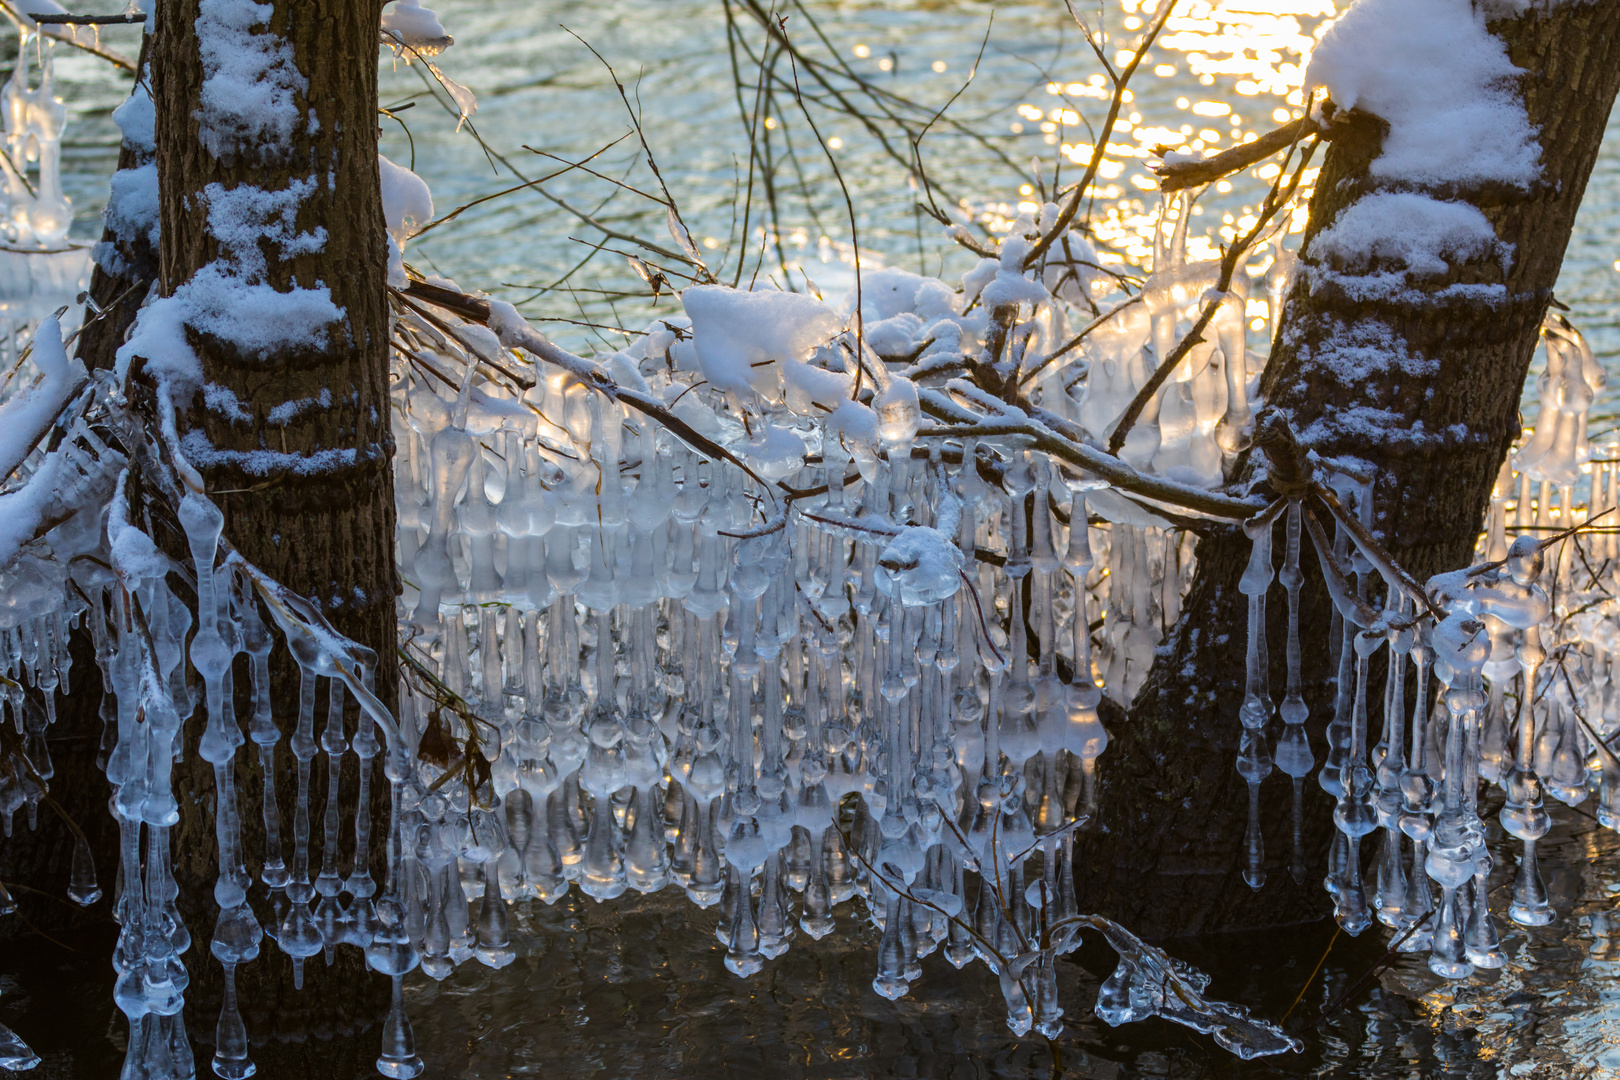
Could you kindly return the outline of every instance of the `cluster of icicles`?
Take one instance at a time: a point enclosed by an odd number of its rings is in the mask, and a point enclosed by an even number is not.
[[[1593,462],[1586,413],[1607,379],[1580,333],[1555,313],[1543,328],[1548,361],[1539,382],[1541,404],[1535,430],[1503,467],[1494,491],[1479,562],[1470,569],[1436,575],[1417,596],[1341,533],[1336,551],[1351,554],[1363,600],[1372,581],[1383,578],[1386,606],[1373,620],[1347,596],[1337,596],[1338,693],[1319,784],[1338,800],[1327,886],[1341,927],[1355,935],[1377,920],[1399,930],[1399,950],[1430,953],[1429,968],[1447,979],[1506,964],[1489,905],[1488,877],[1494,865],[1478,810],[1481,779],[1503,791],[1500,825],[1522,844],[1507,915],[1519,925],[1544,926],[1555,918],[1538,869],[1536,844],[1549,830],[1548,798],[1576,807],[1595,796],[1597,821],[1620,830],[1620,761],[1607,746],[1620,721],[1610,665],[1617,641],[1611,590],[1616,545],[1613,516],[1620,503],[1620,447]],[[1274,768],[1262,734],[1274,708],[1267,691],[1264,626],[1266,595],[1273,573],[1271,522],[1249,525],[1255,546],[1241,586],[1250,603],[1249,657],[1240,770],[1251,786],[1249,882],[1258,889],[1264,880],[1257,808],[1259,784]],[[1275,749],[1275,766],[1295,781],[1295,876],[1300,878],[1298,788],[1313,767],[1298,682],[1297,607],[1301,527],[1299,506],[1285,510],[1285,558],[1280,578],[1289,602],[1288,687],[1279,708],[1285,727]],[[1368,660],[1388,647],[1380,740],[1369,747]],[[1377,832],[1376,880],[1362,882],[1361,842]],[[1565,531],[1591,520],[1608,529],[1565,539]],[[1365,485],[1351,485],[1365,524],[1370,518]],[[1583,468],[1591,475],[1585,507],[1574,499]],[[1417,684],[1409,725],[1404,714],[1409,677]],[[1429,712],[1431,676],[1441,684]],[[1428,615],[1414,610],[1425,599]]]
[[[399,978],[416,965],[398,869],[399,828],[390,830],[389,877],[380,889],[370,874],[371,763],[381,755],[396,810],[411,769],[396,724],[372,693],[369,676],[376,657],[331,632],[312,606],[221,551],[222,514],[208,498],[194,492],[171,491],[195,570],[195,608],[170,589],[178,566],[128,521],[128,458],[97,435],[111,424],[123,444],[151,451],[125,416],[112,412],[74,418],[57,453],[64,457],[51,475],[67,518],[47,534],[48,550],[33,545],[14,562],[6,579],[0,645],[6,702],[21,742],[0,756],[0,819],[9,835],[15,811],[25,807],[31,828],[54,770],[46,740],[56,695],[98,675],[73,672],[67,645],[70,629],[87,629],[95,644],[104,726],[98,759],[112,788],[110,807],[120,827],[120,857],[113,913],[122,928],[114,954],[116,1003],[130,1021],[126,1075],[157,1078],[194,1076],[195,1068],[181,1010],[189,978],[181,957],[193,943],[180,914],[168,834],[182,813],[171,782],[188,719],[204,723],[197,752],[213,769],[217,797],[214,822],[220,872],[212,891],[220,912],[208,948],[225,970],[226,995],[215,1033],[214,1072],[235,1079],[255,1072],[233,987],[235,966],[255,959],[267,932],[292,959],[300,982],[304,959],[343,943],[364,947],[370,967],[395,978],[395,998],[378,1067],[391,1076],[419,1072],[399,1000]],[[275,638],[263,615],[267,609],[304,677],[300,711],[287,745],[297,763],[298,794],[287,841],[272,779],[282,732],[271,715],[269,659]],[[267,842],[254,860],[277,917],[264,926],[248,896],[253,884],[241,838],[243,794],[237,790],[233,761],[251,739],[265,771],[262,810]],[[326,802],[320,867],[312,866],[310,785],[313,760],[349,751],[360,757],[359,791],[340,807],[333,787]],[[89,846],[78,829],[68,895],[86,906],[102,896]],[[30,1069],[39,1059],[11,1032],[0,1030],[0,1066]],[[233,707],[233,662],[244,655],[252,689],[249,716],[237,717]],[[363,718],[352,741],[343,737],[345,693],[357,698]],[[352,818],[352,857],[338,864],[340,817]],[[317,743],[314,716],[318,684],[326,680],[328,713]],[[100,389],[111,397],[110,376],[97,373]],[[0,912],[16,909],[0,887]]]
[[[52,692],[68,688],[68,628],[89,627],[106,696],[103,758],[121,831],[117,1002],[130,1018],[132,1075],[182,1078],[196,1071],[180,1012],[190,932],[179,917],[167,835],[179,812],[169,781],[182,724],[204,723],[199,752],[216,773],[219,915],[209,947],[227,974],[212,1068],[226,1078],[254,1071],[232,977],[270,939],[299,966],[352,945],[395,984],[378,1070],[393,1077],[420,1073],[398,987],[411,969],[442,979],[459,963],[510,964],[509,903],[678,887],[716,914],[727,967],[741,976],[848,917],[879,927],[874,990],[899,998],[935,950],[957,967],[979,958],[997,972],[1014,1032],[1062,1030],[1055,961],[1093,928],[1122,954],[1095,1007],[1110,1024],[1157,1015],[1206,1031],[1244,1057],[1290,1049],[1296,1042],[1238,1008],[1202,998],[1207,978],[1079,908],[1074,886],[1073,832],[1096,818],[1101,695],[1130,701],[1191,580],[1191,542],[1146,505],[994,432],[1006,410],[947,438],[928,433],[919,406],[998,408],[956,376],[987,335],[987,309],[1032,310],[1004,345],[1041,407],[1101,439],[1190,319],[1214,272],[1180,259],[1184,230],[1171,233],[1142,295],[1057,362],[1036,363],[1067,340],[1066,304],[1123,303],[1082,270],[1090,250],[1030,281],[1021,234],[969,274],[963,290],[895,270],[865,275],[858,344],[849,313],[796,294],[689,288],[683,317],[661,320],[604,363],[532,369],[512,349],[540,338],[502,304],[485,327],[398,310],[395,392],[403,676],[397,725],[371,695],[369,657],[222,546],[218,509],[177,482],[166,492],[189,542],[196,608],[170,591],[176,566],[130,521],[123,453],[96,435],[111,428],[161,478],[164,458],[104,374],[95,376],[96,426],[77,418],[58,446],[61,522],[9,565],[0,588],[0,664],[20,747],[0,767],[0,811],[35,810],[52,772],[44,741]],[[1534,843],[1548,828],[1542,792],[1573,802],[1598,787],[1606,822],[1618,772],[1597,758],[1585,719],[1613,716],[1604,609],[1556,620],[1541,577],[1556,572],[1580,596],[1567,553],[1545,571],[1539,545],[1505,531],[1570,524],[1597,368],[1572,328],[1552,326],[1539,432],[1522,451],[1518,518],[1505,520],[1506,471],[1482,564],[1417,589],[1389,575],[1382,613],[1365,602],[1387,567],[1345,530],[1328,547],[1359,580],[1334,593],[1344,615],[1336,712],[1319,781],[1340,799],[1329,885],[1347,930],[1387,921],[1452,977],[1501,960],[1480,883],[1489,868],[1472,777],[1500,780],[1509,793],[1503,821],[1526,845],[1511,914],[1526,923],[1551,917],[1535,871]],[[1224,479],[1255,400],[1243,303],[1230,303],[1134,429],[1124,456],[1144,471],[1205,488]],[[1253,630],[1238,768],[1252,786],[1249,883],[1262,886],[1258,786],[1277,768],[1300,784],[1313,770],[1292,617],[1287,688],[1279,707],[1268,692],[1263,631],[1275,529],[1283,533],[1282,585],[1295,612],[1306,514],[1284,502],[1251,520],[1255,556],[1243,583]],[[259,792],[265,849],[246,852],[240,834],[253,794],[235,790],[234,757],[252,751],[272,776],[278,753],[298,762],[294,806]],[[284,640],[305,675],[296,721],[277,722],[268,699],[268,656]],[[370,876],[372,764],[381,755],[391,802],[385,880]],[[1369,748],[1367,658],[1386,644],[1392,653],[1382,741]],[[1443,682],[1437,713],[1401,717],[1410,656],[1419,692]],[[1370,910],[1356,855],[1363,837],[1385,830]],[[1620,474],[1596,464],[1590,506],[1600,512],[1620,497]],[[1370,520],[1367,482],[1339,472],[1332,481],[1351,510]],[[70,892],[84,903],[99,895],[88,849],[80,845]],[[253,683],[249,715],[230,711],[239,655]],[[679,419],[690,439],[626,402],[654,402]],[[342,716],[351,695],[369,720],[346,737]],[[1280,252],[1266,283],[1274,302],[1287,282]],[[340,780],[349,753],[359,760],[357,789]]]

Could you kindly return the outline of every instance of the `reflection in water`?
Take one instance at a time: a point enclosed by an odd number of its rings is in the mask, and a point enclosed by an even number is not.
[[[598,905],[574,893],[554,907],[524,904],[513,927],[521,958],[503,971],[466,963],[441,985],[415,974],[407,992],[421,1050],[433,1077],[702,1077],[717,1080],[837,1080],[881,1076],[941,1078],[1036,1078],[1052,1076],[1052,1058],[1042,1039],[1010,1035],[1000,994],[981,965],[956,972],[936,953],[909,996],[891,1004],[871,991],[871,966],[878,935],[858,915],[859,899],[841,906],[839,930],[810,948],[802,942],[745,982],[727,973],[714,932],[718,909],[697,910],[674,891]],[[1058,968],[1071,1015],[1060,1044],[1065,1076],[1093,1078],[1323,1076],[1377,1080],[1484,1080],[1488,1077],[1620,1077],[1620,955],[1610,936],[1620,884],[1620,837],[1572,814],[1544,842],[1544,874],[1560,919],[1552,926],[1530,930],[1500,919],[1510,967],[1447,985],[1428,973],[1424,954],[1403,957],[1340,1012],[1303,1031],[1382,959],[1389,937],[1382,929],[1357,940],[1334,935],[1333,923],[1177,944],[1174,953],[1214,974],[1211,992],[1273,1018],[1286,1013],[1330,941],[1333,949],[1289,1018],[1306,1052],[1245,1063],[1224,1054],[1210,1040],[1159,1020],[1112,1029],[1088,1014],[1113,953],[1095,943]],[[1497,886],[1512,881],[1512,855],[1491,815]],[[1497,889],[1497,908],[1505,908],[1507,889]]]

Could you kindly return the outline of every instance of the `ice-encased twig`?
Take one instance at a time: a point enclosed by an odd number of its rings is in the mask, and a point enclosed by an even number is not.
[[[1073,918],[1073,926],[1097,930],[1119,955],[1120,964],[1104,983],[1095,1010],[1098,1016],[1113,1026],[1155,1015],[1212,1036],[1219,1045],[1245,1060],[1304,1049],[1302,1043],[1271,1022],[1252,1017],[1246,1007],[1207,998],[1204,994],[1211,977],[1197,969],[1144,942],[1116,922],[1100,915],[1080,915]]]

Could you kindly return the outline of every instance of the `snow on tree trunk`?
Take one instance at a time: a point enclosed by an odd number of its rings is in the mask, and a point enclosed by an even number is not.
[[[1374,165],[1388,151],[1387,120],[1359,110],[1335,117],[1331,143],[1313,196],[1301,262],[1260,389],[1320,454],[1367,462],[1378,475],[1374,529],[1416,579],[1469,561],[1501,462],[1519,431],[1520,394],[1576,215],[1620,82],[1620,5],[1564,4],[1489,22],[1520,74],[1508,86],[1521,99],[1540,154],[1540,177],[1525,189],[1497,179],[1430,180],[1410,166],[1411,140],[1400,143],[1405,169]],[[1261,788],[1269,884],[1257,892],[1244,885],[1248,785],[1232,763],[1239,749],[1246,634],[1238,584],[1250,558],[1250,542],[1238,528],[1214,526],[1200,542],[1196,581],[1131,710],[1104,717],[1114,741],[1101,768],[1103,824],[1080,841],[1075,862],[1081,904],[1119,919],[1149,938],[1273,925],[1323,916],[1328,902],[1321,885],[1333,829],[1331,798],[1312,780],[1305,789],[1305,874],[1297,885],[1289,875],[1293,787],[1275,776]],[[1419,199],[1444,202],[1489,223],[1500,246],[1463,243],[1427,248],[1412,260],[1413,222],[1398,215],[1375,259],[1348,266],[1328,234],[1368,199]],[[1325,724],[1334,714],[1335,651],[1328,643],[1333,610],[1320,577],[1309,574],[1300,599],[1304,691],[1312,750],[1322,762]],[[1459,147],[1435,140],[1431,172],[1445,172]],[[1278,603],[1269,610],[1269,640],[1285,638],[1286,608]],[[1284,651],[1273,649],[1271,686],[1284,685]],[[1394,273],[1404,288],[1369,290],[1367,280]],[[1481,136],[1504,140],[1512,134],[1496,126]]]
[[[224,531],[247,560],[320,607],[337,630],[376,652],[375,690],[391,710],[396,696],[394,514],[387,380],[386,247],[376,149],[379,0],[253,3],[248,0],[166,0],[158,5],[151,57],[161,215],[159,278],[162,295],[181,302],[199,390],[177,418],[179,442],[224,516]],[[237,969],[245,1020],[261,1075],[351,1075],[368,1070],[387,1003],[387,981],[367,972],[358,950],[340,950],[333,964],[295,992],[289,959],[267,941],[258,961]],[[193,981],[187,995],[188,1027],[196,1041],[211,1044],[224,986],[204,936],[215,921],[213,813],[184,816],[172,845],[183,913],[200,943],[184,956]],[[285,850],[292,850],[296,764],[287,742],[300,691],[297,667],[279,645],[270,657],[273,710],[284,737],[274,757]],[[264,782],[258,755],[251,746],[234,758],[250,870],[266,844],[256,797]],[[211,805],[216,787],[210,766],[189,749],[175,787]],[[309,860],[319,867],[324,847],[320,815],[327,779],[325,763],[313,769]],[[378,773],[371,785],[372,836],[387,835],[387,787]],[[357,784],[356,757],[343,753],[338,778],[349,807]],[[240,663],[235,678],[239,715],[249,715],[247,664]],[[338,862],[345,867],[353,849],[352,811],[345,811]],[[344,726],[352,739],[359,715],[351,696]],[[260,923],[272,929],[282,912],[260,911]],[[370,850],[377,878],[383,844]]]

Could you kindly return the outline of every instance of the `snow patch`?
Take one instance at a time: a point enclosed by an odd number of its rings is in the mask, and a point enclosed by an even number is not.
[[[16,558],[21,548],[32,540],[43,524],[51,506],[62,468],[62,452],[58,451],[46,456],[27,483],[15,491],[0,495],[0,567],[6,567]]]
[[[69,362],[62,341],[61,326],[56,318],[48,318],[42,322],[33,339],[32,362],[44,377],[39,383],[14,395],[0,406],[0,465],[8,474],[22,463],[33,450],[38,437],[65,405],[83,367],[77,360]]]
[[[112,176],[108,203],[104,215],[105,225],[125,244],[144,235],[155,250],[160,241],[160,214],[158,172],[154,162],[132,169],[117,170]]]
[[[1427,377],[1438,373],[1438,361],[1410,354],[1406,343],[1388,324],[1369,318],[1364,318],[1349,322],[1336,321],[1326,339],[1309,357],[1312,362],[1330,367],[1336,376],[1347,383],[1362,381],[1393,369],[1414,377]]]
[[[285,189],[269,191],[248,184],[228,189],[217,183],[208,185],[201,194],[207,207],[209,231],[223,248],[237,275],[252,279],[262,279],[267,271],[267,261],[261,245],[269,243],[277,247],[282,258],[317,253],[324,249],[327,233],[321,226],[306,232],[296,231],[296,216],[301,202],[316,189],[314,179],[293,180]]]
[[[1479,209],[1471,204],[1444,201],[1413,192],[1381,192],[1367,195],[1341,212],[1335,222],[1312,239],[1309,254],[1319,260],[1325,257],[1338,261],[1337,270],[1359,273],[1371,269],[1374,261],[1381,263],[1378,273],[1365,275],[1374,282],[1394,287],[1407,284],[1411,277],[1445,276],[1454,261],[1496,256],[1505,273],[1511,262],[1512,247],[1497,240],[1493,226]]]
[[[431,192],[426,183],[410,169],[395,164],[383,155],[378,154],[385,222],[390,235],[400,249],[432,219],[434,214]]]
[[[193,430],[186,433],[181,440],[182,451],[194,466],[214,468],[233,467],[250,476],[265,477],[288,475],[306,476],[327,474],[352,467],[361,460],[361,453],[353,448],[335,448],[308,454],[300,454],[263,449],[250,451],[222,450],[212,446],[201,430]]]
[[[128,98],[113,111],[112,118],[119,128],[124,142],[146,154],[155,154],[155,107],[148,90],[145,79],[136,82]]]
[[[281,292],[266,283],[248,284],[216,263],[204,267],[171,297],[184,303],[186,325],[233,346],[243,355],[262,362],[278,351],[293,349],[323,349],[328,345],[330,328],[341,320],[345,312],[333,302],[327,285]]]
[[[1486,30],[1483,16],[1466,0],[1359,0],[1328,29],[1313,53],[1306,79],[1307,90],[1324,86],[1337,108],[1359,108],[1387,121],[1390,129],[1379,158],[1370,165],[1373,176],[1425,184],[1501,182],[1527,188],[1540,174],[1540,149],[1513,80],[1524,73],[1510,62],[1504,43]]]
[[[254,418],[253,413],[247,409],[229,388],[217,383],[207,383],[202,388],[202,393],[206,406],[211,412],[235,422],[252,423]]]
[[[309,82],[297,68],[291,45],[267,28],[274,6],[249,0],[201,0],[195,26],[203,67],[200,107],[194,114],[200,125],[199,137],[206,150],[218,159],[251,149],[263,153],[284,147],[304,118],[295,98],[307,92]]]
[[[853,375],[843,372],[837,372],[805,363],[790,361],[781,367],[786,395],[786,404],[790,411],[802,416],[814,416],[835,410],[842,401],[849,398],[853,383]]]
[[[842,328],[841,321],[831,307],[804,294],[775,291],[744,291],[716,285],[690,286],[680,295],[686,312],[691,319],[698,362],[705,378],[717,389],[741,394],[753,389],[773,398],[776,393],[776,372],[779,361],[803,361],[817,345],[823,344]]]
[[[332,405],[332,397],[329,389],[323,387],[317,396],[286,401],[270,410],[266,415],[267,424],[285,426],[301,415],[317,408],[326,409]]]
[[[453,37],[447,33],[434,12],[421,6],[418,0],[397,0],[382,14],[381,27],[385,44],[398,43],[424,56],[433,56],[443,51],[454,43]]]

